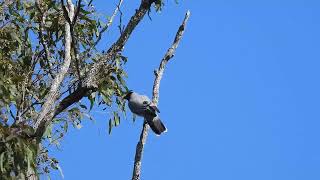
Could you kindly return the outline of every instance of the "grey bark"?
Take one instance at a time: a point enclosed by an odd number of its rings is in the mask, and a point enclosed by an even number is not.
[[[46,100],[39,114],[35,124],[34,123],[34,127],[35,131],[37,131],[39,127],[40,123],[46,120],[45,116],[46,117],[52,108],[59,95],[59,92],[60,86],[65,76],[66,75],[71,63],[71,39],[72,41],[71,32],[71,25],[68,20],[67,22],[66,20],[65,27],[65,51],[64,62],[61,68],[59,73],[53,80],[50,90],[48,94],[45,98]],[[71,0],[67,0],[68,10],[68,17],[64,17],[66,18],[73,19],[74,15],[74,6]],[[31,169],[29,170],[28,171],[27,176],[28,180],[37,180],[38,178],[35,172]],[[44,48],[48,51],[45,43],[43,37],[41,37]],[[47,59],[49,56],[49,52],[46,52]],[[44,20],[43,18],[41,23],[42,25],[44,24]],[[37,139],[39,139],[39,141],[42,136]],[[43,30],[41,29],[41,34]],[[38,1],[37,4],[38,6]]]
[[[50,117],[48,117],[49,113],[53,107],[59,95],[59,92],[60,86],[67,73],[71,63],[71,43],[72,39],[71,34],[71,26],[70,19],[73,19],[74,15],[74,6],[71,0],[67,0],[68,12],[67,16],[65,16],[66,21],[65,26],[65,50],[64,61],[59,73],[56,76],[53,80],[50,90],[48,94],[45,98],[45,101],[39,114],[34,125],[35,132],[36,131],[38,131],[39,126],[42,122],[44,125],[46,120],[47,121]],[[40,127],[42,130],[44,127]]]
[[[158,69],[154,71],[155,77],[153,88],[153,96],[152,100],[155,105],[157,105],[159,100],[159,94],[160,82],[162,78],[165,68],[170,59],[174,56],[175,51],[178,46],[180,41],[182,37],[188,20],[190,15],[190,14],[189,10],[187,12],[184,19],[177,32],[174,40],[173,43],[164,56],[161,61]],[[135,157],[134,162],[134,166],[133,171],[132,180],[140,180],[141,174],[141,165],[143,150],[147,139],[149,126],[145,121],[140,135],[139,142],[137,143]]]

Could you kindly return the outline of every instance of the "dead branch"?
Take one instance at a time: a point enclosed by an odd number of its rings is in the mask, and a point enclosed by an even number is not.
[[[157,70],[155,70],[155,78],[153,88],[153,96],[152,100],[155,105],[157,105],[159,98],[159,94],[160,82],[162,78],[166,65],[170,59],[174,56],[175,51],[183,35],[187,21],[188,21],[190,14],[189,10],[187,12],[184,19],[177,32],[174,40],[172,45],[167,51],[164,57],[163,57]],[[143,150],[145,145],[148,133],[149,125],[145,122],[144,122],[142,130],[140,136],[139,142],[137,143],[134,164],[132,180],[140,180],[141,174],[141,163]]]

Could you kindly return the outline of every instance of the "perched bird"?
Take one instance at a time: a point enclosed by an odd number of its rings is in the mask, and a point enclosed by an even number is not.
[[[128,100],[128,105],[131,112],[139,116],[144,117],[146,121],[156,135],[160,135],[162,133],[167,131],[166,127],[164,126],[156,112],[160,113],[160,112],[156,105],[152,103],[152,102],[147,96],[138,94],[138,93],[131,91],[129,91],[124,97],[124,99]]]

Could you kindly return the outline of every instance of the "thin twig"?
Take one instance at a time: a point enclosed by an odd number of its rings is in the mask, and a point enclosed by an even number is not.
[[[128,40],[131,34],[137,25],[138,25],[150,8],[154,0],[142,0],[139,8],[135,13],[130,19],[122,34],[120,36],[118,40],[110,47],[106,53],[98,62],[94,64],[90,70],[86,79],[86,86],[90,86],[97,87],[97,80],[99,77],[98,75],[103,67],[104,67],[106,62],[113,59],[115,55],[119,52],[123,50],[124,46]]]
[[[120,8],[123,2],[123,0],[120,0],[113,12],[112,16],[110,17],[108,22],[107,23],[102,29],[99,33],[97,38],[93,45],[83,53],[85,57],[90,51],[92,51],[93,48],[96,47],[96,46],[100,41],[102,37],[102,34],[109,28],[118,12],[119,10],[121,13]]]
[[[119,14],[120,12],[119,19],[119,23],[118,27],[120,32],[120,34],[122,34],[124,27],[124,25],[122,25],[122,18],[123,14],[121,10],[119,8]]]
[[[182,24],[181,24],[175,37],[174,41],[172,45],[167,51],[160,63],[158,70],[155,71],[155,79],[153,87],[153,98],[152,100],[155,105],[157,105],[159,97],[159,94],[160,82],[162,78],[166,65],[170,59],[174,56],[175,51],[183,35],[185,29],[186,23],[189,19],[190,13],[188,10],[187,12],[184,19]],[[142,130],[140,136],[139,142],[137,143],[136,150],[134,165],[133,172],[132,180],[140,180],[141,174],[141,165],[142,155],[145,143],[146,143],[148,133],[149,125],[145,122],[144,122]]]

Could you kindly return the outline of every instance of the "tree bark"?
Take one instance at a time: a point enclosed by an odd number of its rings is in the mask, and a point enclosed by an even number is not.
[[[161,61],[158,69],[154,71],[155,77],[153,88],[153,96],[152,100],[155,105],[157,105],[158,104],[159,96],[160,80],[161,81],[165,68],[170,59],[174,56],[175,51],[178,46],[180,41],[182,37],[188,20],[190,15],[190,14],[189,10],[187,12],[184,19],[177,32],[174,40],[173,43],[164,56]],[[141,174],[141,164],[143,151],[147,138],[149,126],[145,121],[141,132],[139,142],[137,143],[133,171],[132,180],[140,180]]]
[[[49,118],[46,118],[50,111],[54,105],[59,95],[60,86],[66,75],[69,69],[71,62],[71,43],[72,39],[71,34],[71,26],[70,19],[73,19],[74,15],[74,6],[71,0],[67,0],[68,12],[68,14],[64,16],[66,20],[65,25],[65,45],[64,43],[65,49],[64,62],[59,72],[53,81],[49,92],[45,99],[45,103],[44,103],[35,123],[34,126],[35,131],[37,131],[39,126],[41,122],[45,121]]]

